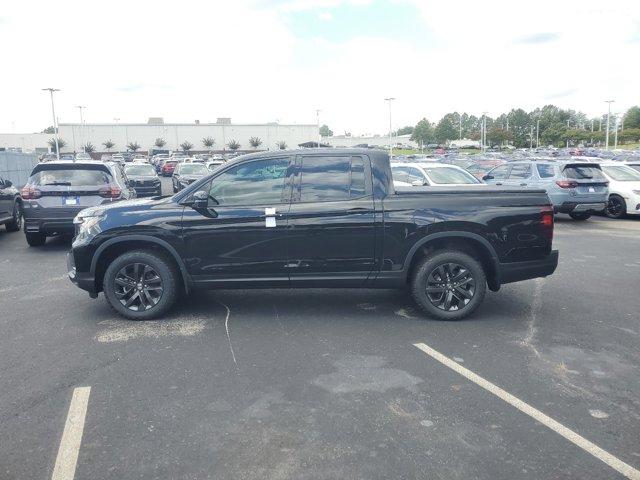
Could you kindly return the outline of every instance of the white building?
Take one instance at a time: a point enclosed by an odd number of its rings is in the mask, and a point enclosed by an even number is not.
[[[155,118],[146,123],[63,123],[59,125],[59,136],[66,144],[60,152],[80,152],[86,144],[91,143],[97,152],[107,151],[103,143],[109,140],[115,144],[111,151],[126,151],[128,143],[136,143],[140,145],[140,152],[155,148],[156,139],[162,138],[166,143],[163,149],[180,150],[180,144],[188,142],[193,145],[192,150],[209,150],[203,146],[202,140],[207,137],[213,138],[215,142],[212,150],[223,150],[230,141],[234,140],[241,145],[240,150],[253,150],[248,140],[252,137],[258,137],[262,143],[258,149],[277,149],[277,142],[284,141],[288,148],[297,148],[298,144],[309,141],[316,141],[318,137],[318,129],[316,125],[306,124],[232,124],[228,118],[221,118],[215,123],[196,123],[190,124],[164,123],[161,118]],[[0,134],[0,147],[10,148],[17,147],[26,150],[34,150],[38,147],[48,148],[47,140],[53,138],[53,134]]]
[[[327,143],[334,147],[354,147],[360,145],[366,145],[375,147],[388,148],[390,143],[389,136],[351,136],[337,135],[339,136],[323,137],[323,143]],[[410,139],[411,134],[393,136],[393,145],[395,149],[399,145],[406,146],[417,149],[418,145]]]

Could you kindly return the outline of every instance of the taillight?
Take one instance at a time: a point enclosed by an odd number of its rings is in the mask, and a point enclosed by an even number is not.
[[[42,192],[40,190],[36,189],[32,186],[26,185],[28,186],[24,186],[21,190],[21,196],[22,198],[27,200],[36,199],[40,198],[42,196]]]
[[[559,180],[555,182],[559,187],[564,188],[575,188],[578,186],[578,182],[571,180]]]
[[[107,185],[109,186],[101,187],[99,191],[99,195],[104,198],[117,198],[121,196],[122,190],[118,186],[112,185]]]
[[[541,209],[541,225],[543,229],[544,234],[549,240],[553,240],[554,222],[554,214],[552,206],[546,206]]]

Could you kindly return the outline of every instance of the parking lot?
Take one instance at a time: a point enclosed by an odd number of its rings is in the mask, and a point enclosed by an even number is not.
[[[563,215],[556,217],[555,246],[561,251],[558,272],[547,278],[506,285],[497,293],[490,292],[475,316],[460,322],[439,322],[423,317],[403,291],[286,290],[205,292],[191,295],[161,321],[128,322],[112,312],[102,297],[94,301],[66,279],[65,256],[70,238],[50,238],[44,248],[28,248],[23,234],[0,231],[0,339],[2,389],[0,393],[0,479],[172,478],[176,479],[387,478],[505,479],[524,478],[640,478],[640,321],[638,291],[640,276],[640,219],[610,220],[599,216],[578,223]],[[68,459],[77,458],[76,477]],[[163,178],[163,187],[169,191],[171,182]],[[514,397],[525,404],[514,407]]]

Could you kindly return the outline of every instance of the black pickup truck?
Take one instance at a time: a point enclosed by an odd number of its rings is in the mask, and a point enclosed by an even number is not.
[[[125,201],[82,210],[74,221],[77,230],[67,260],[70,279],[94,298],[102,290],[113,310],[130,319],[150,319],[165,313],[180,295],[199,289],[324,287],[333,288],[408,288],[418,305],[432,318],[458,320],[472,313],[482,301],[488,288],[496,292],[502,284],[553,274],[557,266],[558,252],[552,249],[554,211],[544,190],[506,189],[488,186],[394,188],[388,155],[382,151],[359,149],[309,149],[292,151],[263,152],[239,157],[170,198]]]

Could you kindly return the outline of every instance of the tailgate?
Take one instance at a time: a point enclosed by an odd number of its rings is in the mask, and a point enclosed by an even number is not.
[[[604,176],[599,165],[587,163],[567,163],[562,169],[562,173],[564,177],[577,183],[575,190],[578,195],[591,196],[606,195],[608,190],[608,182]]]

